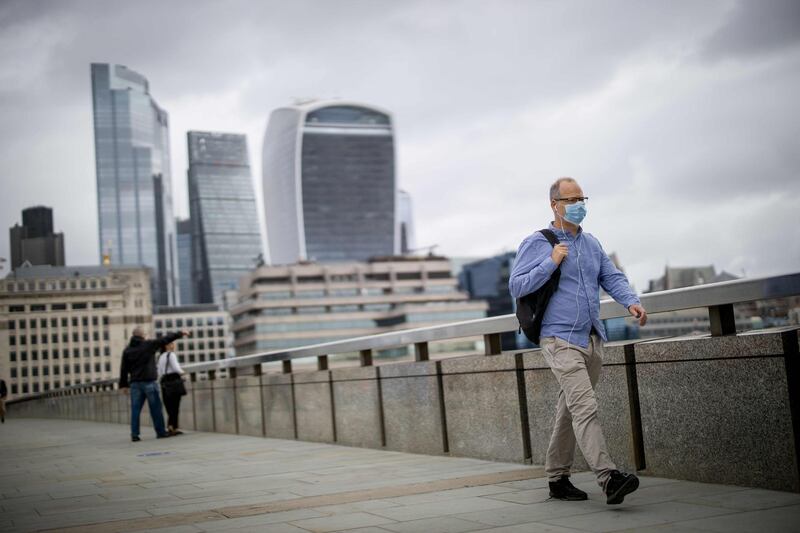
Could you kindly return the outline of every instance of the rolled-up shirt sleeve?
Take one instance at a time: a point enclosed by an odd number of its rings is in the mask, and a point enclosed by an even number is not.
[[[519,298],[535,291],[543,285],[558,267],[551,258],[552,247],[543,235],[537,233],[527,238],[520,244],[512,271],[509,278],[509,290],[513,298]]]

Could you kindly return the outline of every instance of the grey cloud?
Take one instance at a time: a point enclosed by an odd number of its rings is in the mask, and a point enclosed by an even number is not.
[[[705,44],[703,55],[712,60],[764,54],[800,44],[800,3],[795,0],[764,0],[756,1],[738,0],[725,23],[711,36]]]

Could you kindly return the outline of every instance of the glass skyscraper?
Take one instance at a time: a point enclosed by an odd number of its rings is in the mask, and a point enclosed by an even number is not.
[[[396,191],[392,118],[388,112],[368,105],[338,101],[313,101],[277,109],[271,114],[263,145],[263,195],[271,265],[290,264],[302,260],[326,262],[364,260],[378,256],[391,256],[395,251]]]
[[[111,264],[144,265],[151,268],[151,289],[153,302],[157,305],[170,305],[176,303],[176,289],[175,230],[172,209],[168,115],[150,96],[148,82],[144,76],[122,65],[106,64],[91,64],[95,142],[99,232],[99,251],[101,259],[105,257]]]
[[[193,275],[196,296],[199,303],[224,303],[223,291],[238,288],[238,279],[254,269],[262,251],[260,232],[245,135],[207,132],[188,132],[189,168],[188,176],[189,188],[190,216],[192,225]]]

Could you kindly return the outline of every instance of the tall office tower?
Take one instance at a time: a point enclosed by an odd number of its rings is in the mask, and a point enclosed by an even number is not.
[[[397,199],[397,225],[396,248],[396,254],[405,255],[410,253],[416,249],[416,242],[414,228],[411,197],[409,193],[403,190],[398,190]]]
[[[169,305],[176,301],[177,293],[175,252],[176,240],[172,205],[168,124],[168,116],[150,96],[148,82],[145,77],[121,65],[107,64],[91,64],[92,79],[99,231],[99,251],[104,264],[141,264],[152,268],[151,284],[152,298],[155,305]]]
[[[44,206],[35,206],[22,210],[22,226],[16,224],[10,228],[11,268],[16,269],[27,261],[31,265],[42,265],[63,266],[65,262],[63,233],[54,233],[52,209]]]
[[[265,213],[271,263],[275,265],[296,263],[300,259],[320,262],[366,260],[371,257],[392,255],[395,250],[395,197],[394,140],[391,116],[388,112],[362,104],[337,101],[311,101],[273,110],[264,138],[263,155],[263,189]]]
[[[180,305],[187,305],[195,304],[196,300],[193,280],[192,241],[192,230],[191,219],[176,219],[177,241],[177,252]]]
[[[192,226],[193,267],[196,296],[199,303],[224,303],[224,291],[238,288],[239,278],[254,269],[262,251],[259,225],[254,191],[251,176],[245,135],[207,132],[188,132],[189,168],[188,174],[190,211]]]

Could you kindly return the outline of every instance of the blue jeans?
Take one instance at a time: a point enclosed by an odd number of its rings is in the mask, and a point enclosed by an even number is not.
[[[157,436],[163,436],[167,434],[165,430],[162,406],[161,400],[159,394],[159,388],[156,381],[139,381],[130,383],[130,391],[132,412],[131,415],[131,435],[138,437],[140,430],[140,414],[146,398],[148,405],[150,414]]]

